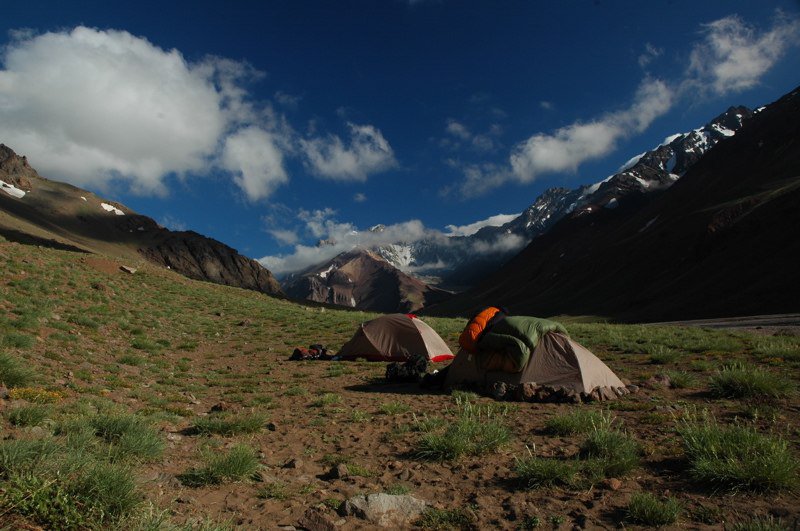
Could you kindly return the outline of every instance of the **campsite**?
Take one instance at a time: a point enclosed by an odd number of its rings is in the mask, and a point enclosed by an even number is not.
[[[639,390],[615,400],[578,403],[502,401],[467,390],[427,390],[414,383],[386,383],[384,361],[288,361],[293,349],[319,343],[338,350],[373,314],[302,305],[249,291],[186,279],[173,272],[145,264],[133,274],[121,271],[122,262],[83,254],[2,241],[0,259],[5,274],[0,297],[3,310],[0,367],[7,389],[3,401],[0,455],[2,526],[17,529],[84,528],[162,529],[374,529],[380,524],[344,507],[358,495],[412,496],[427,503],[424,511],[392,528],[453,529],[584,529],[666,526],[690,529],[783,529],[796,525],[800,434],[797,395],[800,339],[793,328],[749,330],[602,324],[589,318],[563,321],[571,337],[592,351],[622,379]],[[467,319],[422,317],[455,352]],[[697,440],[715,441],[726,462],[701,455]]]

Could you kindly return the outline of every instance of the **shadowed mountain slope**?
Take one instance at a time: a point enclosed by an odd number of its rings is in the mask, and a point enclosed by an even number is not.
[[[513,313],[541,315],[599,315],[629,321],[646,321],[793,312],[800,306],[800,106],[800,90],[796,90],[750,117],[735,136],[724,139],[706,153],[680,180],[660,195],[633,197],[615,209],[578,210],[558,223],[550,232],[534,240],[518,256],[476,288],[429,310],[431,314],[467,314],[487,304],[508,305]]]

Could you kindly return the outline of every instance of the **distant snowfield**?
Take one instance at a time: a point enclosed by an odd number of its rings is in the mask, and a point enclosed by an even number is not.
[[[26,192],[12,185],[0,180],[0,187],[3,191],[12,196],[18,198],[23,198],[26,194]]]

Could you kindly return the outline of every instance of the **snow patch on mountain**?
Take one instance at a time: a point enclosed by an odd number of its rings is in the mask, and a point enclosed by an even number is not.
[[[101,207],[106,211],[108,212],[112,212],[116,215],[125,215],[123,211],[120,209],[110,204],[106,203],[101,203]]]
[[[0,188],[9,195],[19,199],[23,198],[26,194],[26,192],[20,189],[13,185],[0,180]]]

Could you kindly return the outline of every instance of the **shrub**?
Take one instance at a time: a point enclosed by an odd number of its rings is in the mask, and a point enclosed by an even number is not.
[[[718,373],[711,378],[710,383],[711,391],[715,396],[725,398],[780,398],[788,396],[793,393],[793,385],[790,381],[763,369],[742,364],[732,364],[723,367]]]
[[[669,497],[662,501],[655,496],[649,493],[634,493],[627,508],[627,517],[631,522],[649,526],[658,527],[675,523],[680,515],[682,508],[677,499]]]
[[[17,400],[26,400],[33,403],[46,404],[58,402],[63,397],[58,391],[51,391],[37,387],[16,387],[18,388],[11,389],[9,393],[10,398]]]
[[[786,441],[780,438],[760,434],[754,427],[737,424],[721,427],[708,413],[699,418],[695,415],[686,416],[679,424],[678,431],[683,440],[686,455],[690,464],[690,473],[693,478],[701,482],[733,490],[744,489],[763,491],[776,490],[790,490],[797,487],[800,468],[800,460],[793,456]]]

